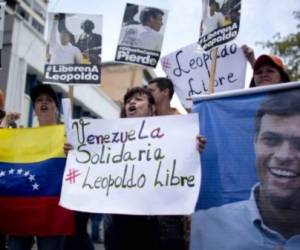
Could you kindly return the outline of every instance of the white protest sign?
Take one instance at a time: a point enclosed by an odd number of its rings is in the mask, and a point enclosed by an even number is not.
[[[189,214],[194,211],[199,192],[201,175],[199,153],[196,148],[196,137],[199,132],[198,116],[194,114],[180,115],[140,118],[131,118],[111,120],[92,119],[88,120],[73,120],[72,129],[76,131],[76,142],[75,149],[69,152],[63,181],[60,205],[69,209],[98,213],[109,213],[147,215],[164,215]]]
[[[161,62],[163,69],[167,75],[174,83],[175,91],[183,105],[187,108],[192,107],[192,101],[185,100],[190,96],[197,95],[208,94],[208,86],[210,74],[211,57],[210,53],[200,53],[197,49],[198,45],[195,43],[178,50],[162,58]],[[215,80],[215,92],[219,92],[244,88],[245,84],[246,64],[246,59],[241,48],[238,48],[236,44],[232,44],[226,45],[219,48],[217,56],[217,66]]]

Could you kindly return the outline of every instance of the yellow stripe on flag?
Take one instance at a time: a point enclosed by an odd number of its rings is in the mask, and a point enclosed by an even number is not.
[[[42,161],[51,158],[60,158],[65,157],[63,150],[63,145],[65,141],[64,132],[64,125],[56,125],[54,126],[50,126],[34,128],[27,128],[5,129],[0,129],[0,162],[15,163],[29,163]]]

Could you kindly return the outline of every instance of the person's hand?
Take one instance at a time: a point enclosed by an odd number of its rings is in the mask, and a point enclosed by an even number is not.
[[[202,153],[205,148],[206,142],[207,142],[206,138],[201,135],[199,135],[196,137],[197,143],[197,148],[200,154],[201,153]]]
[[[20,113],[14,112],[7,112],[5,116],[1,122],[1,127],[6,128],[10,127],[10,126],[12,127],[16,127],[15,121],[19,119],[21,115]]]
[[[252,67],[253,68],[254,68],[255,60],[256,62],[254,51],[252,48],[244,44],[245,45],[241,45],[243,46],[241,47],[243,51],[246,58]]]
[[[65,143],[63,148],[64,150],[65,155],[67,156],[69,151],[74,149],[73,145],[72,145],[69,143]]]

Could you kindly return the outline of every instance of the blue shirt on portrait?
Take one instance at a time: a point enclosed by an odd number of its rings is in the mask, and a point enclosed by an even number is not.
[[[220,207],[216,207],[206,210],[200,210],[193,214],[192,218],[191,241],[190,250],[255,250],[274,250],[278,249],[291,250],[300,250],[300,235],[295,235],[287,240],[279,233],[267,227],[264,223],[259,212],[254,195],[255,190],[259,187],[256,185],[252,188],[250,199],[245,201],[231,203]]]

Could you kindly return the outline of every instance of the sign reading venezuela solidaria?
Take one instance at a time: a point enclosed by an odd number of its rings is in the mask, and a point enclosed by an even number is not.
[[[196,136],[199,132],[197,115],[192,115],[120,119],[114,120],[74,120],[71,128],[75,134],[75,149],[69,152],[63,183],[62,194],[60,204],[65,207],[74,210],[102,213],[141,214],[188,214],[194,211],[200,184],[200,169],[199,154],[196,148]]]

